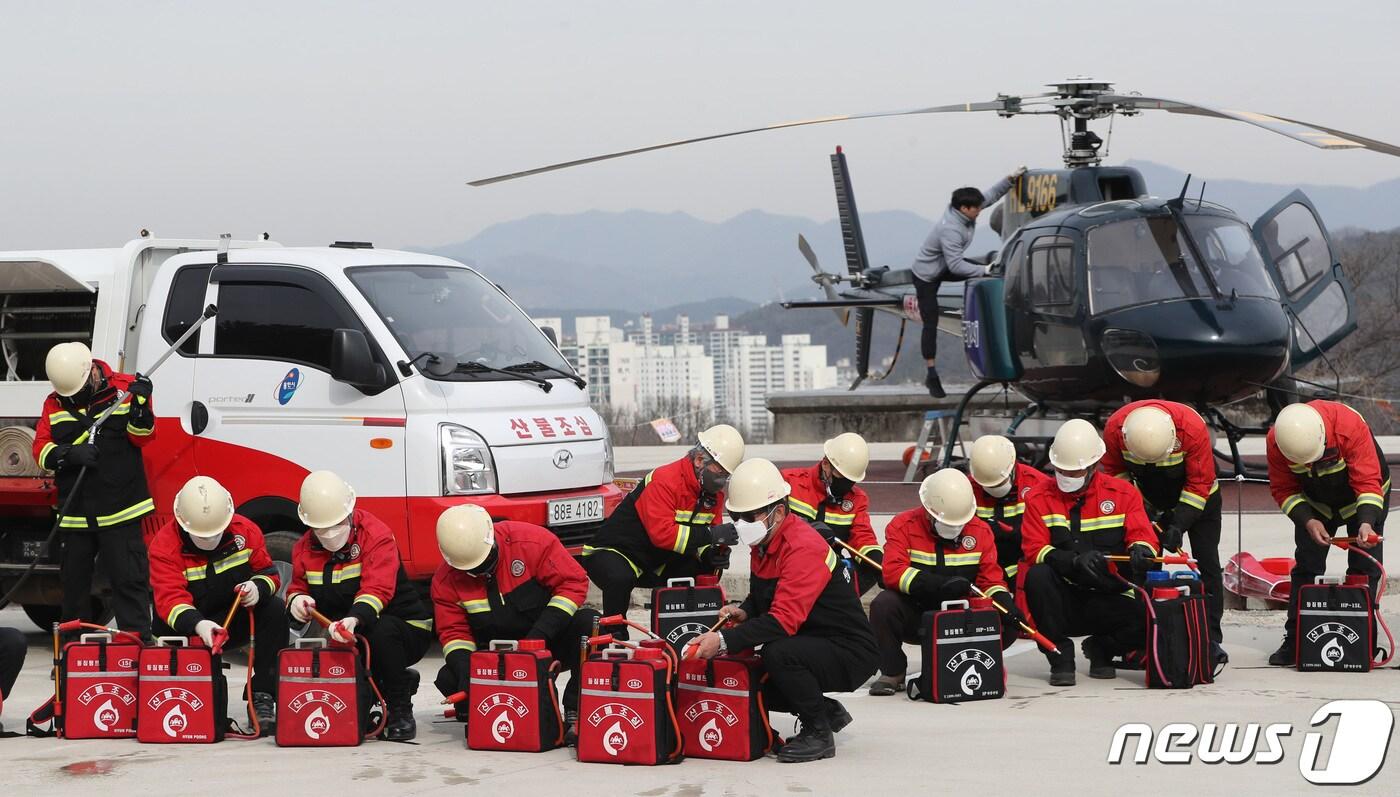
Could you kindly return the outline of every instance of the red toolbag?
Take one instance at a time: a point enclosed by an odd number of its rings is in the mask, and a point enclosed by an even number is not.
[[[357,746],[363,741],[372,701],[368,682],[361,670],[358,651],[352,646],[327,646],[327,640],[302,638],[279,652],[278,667],[276,743],[280,746]]]
[[[613,647],[606,649],[583,664],[579,708],[577,760],[584,762],[652,765],[679,761],[683,750],[677,730],[671,695],[671,660],[662,649],[650,647],[634,649]]]
[[[112,633],[89,633],[64,646],[59,666],[62,711],[55,712],[53,699],[48,701],[30,716],[27,733],[37,736],[59,736],[72,739],[131,738],[136,735],[137,695],[137,660],[142,649],[139,639],[126,635],[114,643]],[[41,730],[36,723],[53,719],[52,730]]]
[[[542,639],[520,640],[493,640],[488,650],[472,652],[470,659],[470,677],[467,702],[471,708],[466,737],[470,749],[526,752],[544,752],[563,744],[564,728],[555,686],[556,664]]]
[[[227,725],[227,688],[220,655],[183,637],[158,637],[156,646],[143,648],[139,657],[139,706],[137,724],[137,739],[144,743],[211,743],[223,740]]]
[[[676,706],[677,718],[685,750],[692,757],[739,761],[750,761],[763,757],[772,746],[774,737],[761,694],[763,680],[761,660],[754,656],[722,656],[706,660],[692,658],[681,661]]]

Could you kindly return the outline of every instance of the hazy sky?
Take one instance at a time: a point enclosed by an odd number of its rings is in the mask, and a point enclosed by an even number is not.
[[[628,208],[685,212],[716,221],[753,207],[822,219],[835,215],[826,155],[839,142],[850,156],[862,209],[903,208],[934,215],[954,185],[986,183],[1018,164],[1056,166],[1060,137],[1053,119],[971,115],[854,122],[737,138],[475,189],[465,180],[625,147],[788,119],[984,99],[1080,73],[1115,81],[1119,88],[1298,118],[1400,143],[1393,81],[1400,72],[1400,5],[1393,2],[928,2],[494,2],[440,3],[0,3],[0,248],[118,245],[144,226],[169,236],[253,235],[266,230],[285,243],[310,244],[351,237],[389,245],[430,246],[466,239],[489,224],[535,213]],[[1364,185],[1400,176],[1400,160],[1370,153],[1320,151],[1240,124],[1147,113],[1116,124],[1110,161],[1144,157],[1209,176]]]

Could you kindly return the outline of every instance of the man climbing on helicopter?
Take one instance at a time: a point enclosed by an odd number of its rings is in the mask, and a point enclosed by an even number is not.
[[[987,266],[966,256],[966,250],[973,240],[976,220],[982,210],[1000,200],[1027,170],[1022,166],[984,191],[971,187],[958,188],[952,193],[949,205],[924,242],[912,265],[918,306],[923,325],[921,349],[927,365],[926,386],[933,398],[947,397],[935,368],[938,311],[937,296],[939,286],[946,281],[961,281],[986,274]]]

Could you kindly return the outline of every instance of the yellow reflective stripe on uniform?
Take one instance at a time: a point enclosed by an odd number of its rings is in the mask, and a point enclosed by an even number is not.
[[[1007,566],[1004,570],[1005,576],[1009,578],[1016,576],[1019,571],[1019,563]]]
[[[1130,550],[1133,546],[1137,546],[1139,545],[1147,547],[1155,556],[1158,552],[1158,550],[1151,542],[1140,540],[1132,543],[1128,546]]]
[[[1059,525],[1068,526],[1069,522],[1067,516],[1060,514],[1049,514],[1041,516],[1042,522],[1047,526]]]
[[[573,600],[561,595],[555,595],[548,601],[547,608],[552,607],[560,610],[571,616],[576,612],[579,607]]]
[[[173,628],[178,617],[185,612],[196,609],[193,605],[182,603],[174,606],[166,617],[166,624]]]
[[[828,549],[826,556],[826,564],[828,571],[834,571],[838,565],[839,559],[833,550]]]
[[[433,619],[423,619],[421,620],[407,620],[406,622],[411,626],[430,632],[433,630]]]
[[[474,652],[478,649],[474,642],[466,640],[450,640],[443,646],[444,656],[448,655],[456,651],[461,650],[468,652]]]
[[[985,508],[979,506],[976,511],[977,516],[982,519],[990,519],[994,517],[995,511],[993,508]]]
[[[816,508],[809,504],[800,500],[790,494],[788,497],[788,504],[790,508],[802,515],[808,519],[814,519],[817,513]]]
[[[360,577],[362,570],[362,565],[358,563],[337,567],[332,573],[332,583],[340,583],[344,581]]]
[[[827,524],[846,525],[851,525],[854,521],[855,517],[854,513],[847,514],[827,512],[824,517]]]
[[[1316,502],[1308,498],[1304,498],[1312,509],[1327,519],[1331,519],[1334,514],[1331,508],[1323,504]],[[1351,511],[1354,513],[1354,504]],[[1345,506],[1342,511],[1346,512]]]
[[[477,599],[473,600],[463,601],[459,602],[459,606],[465,609],[469,614],[487,612],[491,611],[488,599]]]
[[[1118,514],[1114,515],[1108,515],[1095,518],[1090,518],[1082,520],[1080,524],[1080,532],[1091,532],[1114,528],[1123,525],[1125,520],[1125,514]]]
[[[1371,505],[1382,509],[1384,505],[1382,496],[1374,493],[1363,493],[1358,496],[1357,505]]]
[[[912,549],[908,551],[909,558],[911,563],[934,566],[938,564],[935,552],[929,551],[921,551]]]
[[[1023,515],[1025,511],[1024,501],[1002,507],[1002,515],[1006,518],[1017,517]],[[995,507],[989,508],[979,507],[977,510],[978,517],[985,519],[991,519],[995,517],[996,511]],[[1064,517],[1056,515],[1051,517]]]
[[[1280,506],[1283,513],[1287,515],[1300,504],[1304,503],[1306,498],[1301,494],[1294,494],[1287,497]]]
[[[944,564],[951,567],[975,565],[980,562],[982,555],[982,551],[974,551],[965,553],[945,553],[944,558]]]
[[[77,417],[66,411],[59,411],[48,416],[48,419],[51,425],[64,422],[74,421],[78,420]]]
[[[354,603],[363,603],[371,607],[377,615],[383,611],[385,604],[378,597],[368,593],[361,593],[355,597]]]
[[[125,430],[130,434],[138,436],[147,436],[153,433],[155,427],[145,428],[137,427],[130,423],[128,423]]]
[[[260,580],[268,586],[270,592],[275,593],[277,589],[276,583],[272,577],[267,575],[256,575],[251,580],[256,581]]]
[[[1047,554],[1055,550],[1054,546],[1047,545],[1044,546],[1038,551],[1034,561],[1037,564],[1043,563]]]
[[[1183,489],[1178,498],[1179,502],[1198,509],[1205,509],[1206,499],[1191,492]]]
[[[223,559],[213,563],[215,574],[222,573],[240,565],[248,563],[250,559],[252,551],[247,548]]]
[[[149,498],[117,513],[95,518],[97,526],[102,527],[121,524],[135,519],[154,510],[153,500]],[[66,528],[86,528],[88,524],[86,517],[76,516],[64,516],[60,522],[60,526]]]
[[[899,591],[907,594],[914,578],[917,576],[918,572],[914,567],[907,567],[901,575],[898,584]]]
[[[1315,471],[1313,475],[1319,477],[1336,473],[1343,470],[1347,467],[1345,459],[1339,458],[1336,462],[1331,464],[1324,468]]]
[[[201,565],[193,568],[188,568],[184,570],[184,576],[187,581],[203,580],[206,576],[206,567]]]
[[[672,550],[676,553],[683,553],[688,545],[690,533],[690,526],[683,523],[678,523],[676,527],[676,538]]]
[[[52,470],[53,468],[45,464],[45,461],[48,456],[58,446],[50,441],[44,445],[41,449],[37,462],[42,469]]]
[[[861,547],[857,552],[864,556],[869,556],[870,553],[877,552],[883,554],[883,548],[879,545],[867,545]]]
[[[677,510],[675,513],[675,521],[693,524],[707,524],[714,520],[714,514],[711,512],[696,512]]]
[[[1010,595],[1010,590],[1000,585],[993,585],[984,591],[984,595],[989,597],[1000,592],[1005,592]]]
[[[600,551],[611,552],[624,560],[634,572],[634,576],[640,577],[642,570],[624,554],[616,549],[609,547],[596,547],[589,545],[584,545],[582,549],[581,556],[586,557]]]

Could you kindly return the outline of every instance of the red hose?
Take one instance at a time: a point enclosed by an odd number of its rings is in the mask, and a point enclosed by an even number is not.
[[[1378,568],[1380,575],[1377,591],[1374,601],[1376,607],[1375,616],[1377,621],[1386,635],[1389,643],[1386,657],[1374,666],[1385,668],[1395,657],[1395,638],[1384,619],[1379,607],[1385,590],[1387,577],[1386,571],[1381,562],[1359,546],[1350,545],[1350,540],[1335,540],[1334,544],[1343,549],[1359,553],[1374,564]]]

